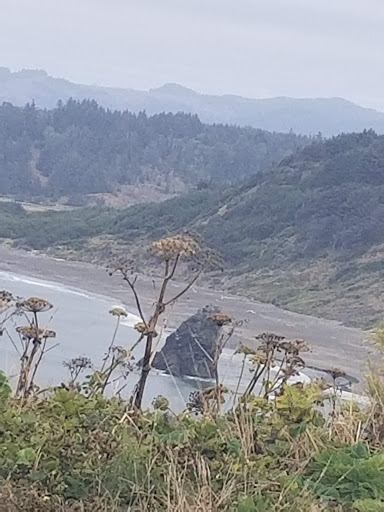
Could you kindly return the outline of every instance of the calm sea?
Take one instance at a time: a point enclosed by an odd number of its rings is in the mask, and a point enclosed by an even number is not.
[[[112,298],[94,294],[56,283],[0,271],[0,288],[9,291],[14,295],[26,298],[36,296],[45,298],[55,306],[48,312],[40,315],[42,327],[56,330],[56,340],[51,340],[52,345],[59,344],[47,353],[37,380],[40,386],[57,385],[69,378],[63,362],[79,355],[90,357],[95,366],[99,365],[113,336],[116,319],[109,314],[110,308],[121,304]],[[153,370],[149,376],[144,405],[149,405],[155,397],[161,394],[168,398],[174,411],[184,409],[190,392],[209,384],[195,379],[181,379],[172,377]],[[241,370],[241,356],[234,355],[233,351],[224,351],[220,361],[220,371],[222,383],[235,390]],[[16,375],[19,362],[17,353],[5,334],[0,340],[0,367],[9,375]],[[137,334],[133,327],[139,318],[130,312],[119,328],[115,344],[128,348],[137,340]],[[136,369],[128,376],[126,392],[132,391],[140,374]],[[139,346],[135,352],[136,358],[141,359],[143,347]],[[245,386],[250,374],[247,367],[241,388]],[[24,322],[17,317],[14,321],[15,326]]]

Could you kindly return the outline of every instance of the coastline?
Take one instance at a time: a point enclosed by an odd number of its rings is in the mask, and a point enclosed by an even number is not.
[[[274,332],[292,339],[305,339],[310,345],[313,351],[305,358],[309,364],[323,368],[338,367],[361,381],[367,359],[375,353],[374,348],[368,343],[368,333],[361,330],[344,326],[337,322],[299,314],[278,308],[273,305],[255,302],[248,299],[197,286],[192,289],[165,314],[167,327],[173,329],[203,306],[213,304],[221,307],[224,312],[236,320],[244,321],[231,341],[230,348],[236,347],[240,341],[255,346],[254,336],[262,332]],[[0,246],[0,271],[16,274],[60,284],[92,294],[110,298],[124,305],[131,314],[137,315],[134,299],[127,286],[118,275],[109,276],[105,269],[89,263],[57,259],[42,255]],[[139,276],[138,289],[144,311],[149,313],[155,297],[154,287],[156,283],[153,279],[145,276]],[[180,285],[174,282],[170,292],[178,293]]]

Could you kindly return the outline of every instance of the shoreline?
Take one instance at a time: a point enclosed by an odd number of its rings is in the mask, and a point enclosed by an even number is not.
[[[167,327],[173,329],[199,309],[208,304],[220,306],[224,312],[236,320],[244,320],[243,324],[237,331],[228,348],[235,348],[241,340],[250,345],[257,346],[253,337],[262,332],[273,332],[291,339],[304,339],[310,344],[312,351],[305,359],[310,364],[323,368],[338,367],[361,381],[367,359],[375,353],[373,346],[368,343],[368,333],[358,329],[344,326],[338,322],[304,315],[288,311],[269,304],[255,302],[240,296],[229,295],[222,292],[195,286],[173,306],[165,314]],[[0,271],[7,272],[59,284],[79,290],[109,298],[121,303],[132,315],[137,315],[135,303],[129,289],[120,277],[116,275],[111,276],[101,267],[89,263],[57,259],[47,256],[0,246]],[[156,283],[153,279],[145,276],[139,276],[137,286],[145,314],[149,313],[155,297],[154,287]],[[176,281],[170,288],[176,294],[179,286]]]

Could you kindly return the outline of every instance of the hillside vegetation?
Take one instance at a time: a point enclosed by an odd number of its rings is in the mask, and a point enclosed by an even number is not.
[[[151,226],[161,235],[161,230],[180,229],[180,223],[202,233],[209,244],[221,253],[230,271],[230,278],[225,280],[225,285],[231,290],[268,302],[272,301],[297,311],[328,316],[354,324],[379,320],[382,311],[384,298],[380,285],[384,268],[384,138],[372,132],[344,135],[327,141],[315,143],[281,162],[272,173],[259,174],[247,184],[232,191],[190,197],[189,201],[177,202],[149,207],[144,210],[134,209],[117,220],[113,231],[128,241],[140,234],[151,237]],[[152,219],[147,218],[152,208]]]
[[[169,411],[164,396],[154,400],[155,410],[136,415],[127,409],[127,403],[118,397],[108,399],[100,393],[89,398],[77,389],[69,389],[64,385],[25,403],[12,397],[4,377],[0,374],[3,384],[1,389],[0,420],[1,433],[0,506],[2,511],[83,512],[145,512],[150,510],[162,512],[199,512],[203,510],[219,512],[379,512],[384,510],[384,486],[383,411],[380,401],[383,397],[383,384],[371,397],[370,408],[361,411],[356,405],[337,409],[334,420],[326,419],[318,409],[329,401],[318,386],[288,387],[275,403],[254,395],[226,414],[220,415],[209,409],[197,418],[188,411],[176,415]]]
[[[105,260],[121,248],[132,253],[152,239],[184,229],[196,230],[203,235],[208,245],[219,251],[225,261],[226,273],[220,281],[216,276],[213,284],[267,302],[273,302],[293,310],[338,319],[354,325],[369,325],[380,319],[384,299],[381,284],[384,266],[384,137],[369,131],[364,133],[344,135],[325,141],[318,141],[286,158],[272,171],[258,174],[239,186],[218,187],[214,184],[162,203],[135,206],[126,210],[87,209],[70,212],[27,213],[15,205],[17,212],[9,213],[10,205],[4,205],[0,220],[0,237],[16,240],[19,245],[42,250],[60,251],[63,255]]]
[[[53,111],[38,110],[33,103],[21,108],[6,104],[0,105],[0,195],[14,195],[22,199],[36,198],[40,200],[70,198],[70,204],[79,205],[86,203],[84,197],[88,194],[123,194],[126,186],[125,203],[131,202],[132,191],[144,186],[151,187],[160,193],[173,194],[198,186],[202,187],[211,181],[221,184],[238,182],[245,177],[269,168],[282,158],[308,143],[309,139],[291,134],[270,133],[260,130],[217,125],[211,126],[201,123],[197,116],[186,114],[160,114],[149,117],[143,112],[137,114],[105,110],[94,101],[77,102],[70,99],[66,104],[60,103]]]

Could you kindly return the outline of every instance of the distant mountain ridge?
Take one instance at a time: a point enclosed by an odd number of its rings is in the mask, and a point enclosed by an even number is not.
[[[297,98],[281,97],[265,99],[252,99],[228,94],[220,96],[202,94],[178,84],[166,84],[148,91],[77,84],[64,79],[51,77],[44,70],[25,70],[13,72],[4,67],[0,69],[0,102],[10,102],[15,105],[22,106],[34,100],[38,107],[53,108],[59,99],[66,101],[70,98],[79,100],[86,99],[93,99],[106,108],[136,112],[145,111],[149,114],[181,111],[198,115],[203,122],[230,124],[253,127],[270,131],[285,132],[292,131],[302,134],[316,134],[320,132],[326,136],[336,135],[343,132],[357,132],[367,129],[373,129],[379,133],[384,133],[384,113],[372,109],[364,108],[342,98]]]

